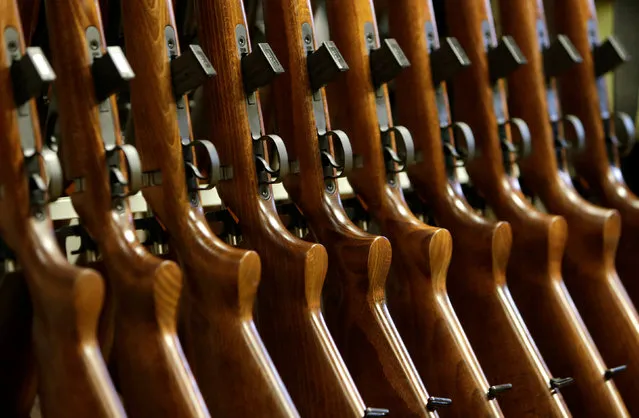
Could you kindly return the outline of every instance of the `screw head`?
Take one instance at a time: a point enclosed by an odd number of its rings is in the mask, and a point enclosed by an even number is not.
[[[238,44],[242,47],[245,46],[246,42],[246,39],[244,37],[240,37],[238,40]]]
[[[304,40],[305,44],[310,45],[311,43],[311,39],[310,35],[305,35]]]
[[[11,52],[15,52],[17,49],[17,43],[14,41],[10,41],[8,44],[8,48]]]
[[[91,40],[90,43],[90,48],[93,50],[97,50],[99,47],[99,45],[97,41],[95,40]]]
[[[374,39],[374,38],[373,34],[369,32],[369,33],[366,34],[366,38],[367,42],[372,43]]]

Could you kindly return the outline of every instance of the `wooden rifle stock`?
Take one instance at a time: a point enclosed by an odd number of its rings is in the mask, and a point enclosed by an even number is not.
[[[76,267],[68,263],[57,244],[45,201],[37,199],[38,192],[49,194],[44,190],[35,190],[30,181],[48,177],[50,173],[44,173],[44,152],[41,147],[38,117],[34,100],[28,98],[21,105],[14,100],[14,90],[23,89],[25,85],[14,85],[11,68],[13,61],[22,58],[25,50],[17,3],[13,0],[2,0],[0,4],[0,87],[0,130],[2,136],[0,151],[3,159],[0,165],[0,182],[3,192],[0,201],[0,226],[3,240],[11,248],[20,264],[29,289],[33,306],[33,324],[32,333],[33,351],[36,360],[41,411],[48,417],[88,416],[105,417],[125,416],[124,412],[110,379],[99,349],[96,336],[97,324],[104,296],[104,283],[96,271]],[[30,402],[16,402],[17,409],[3,409],[3,414],[14,416],[29,416]],[[40,59],[44,60],[44,55],[39,51]]]
[[[453,399],[453,404],[447,413],[451,416],[502,416],[496,401],[487,398],[489,385],[464,333],[446,294],[446,272],[451,254],[451,238],[447,231],[425,225],[412,215],[403,198],[397,175],[387,172],[382,153],[379,116],[390,120],[385,85],[376,90],[372,84],[367,43],[374,48],[380,48],[376,27],[374,11],[370,0],[340,1],[327,1],[327,12],[332,36],[351,68],[328,87],[329,106],[335,125],[344,129],[350,135],[354,155],[362,164],[355,167],[348,179],[383,234],[389,238],[394,250],[391,278],[387,287],[390,310],[418,370],[430,390]],[[377,101],[383,114],[377,114]]]
[[[518,180],[514,175],[513,154],[503,156],[501,148],[511,149],[512,141],[502,82],[495,77],[503,68],[493,68],[489,71],[486,45],[496,48],[508,46],[506,39],[497,47],[489,1],[468,2],[461,0],[448,0],[446,9],[456,11],[447,15],[450,34],[456,37],[465,49],[473,65],[456,78],[454,84],[454,106],[456,117],[468,123],[474,131],[480,156],[466,165],[474,185],[483,195],[498,217],[511,223],[513,230],[513,246],[507,272],[511,292],[533,337],[550,368],[557,374],[574,377],[575,385],[562,393],[572,413],[576,416],[627,416],[627,412],[613,382],[604,378],[606,367],[579,315],[563,282],[561,274],[561,261],[567,234],[566,222],[563,218],[540,213],[531,206],[521,192]],[[501,118],[495,117],[498,110]]]
[[[114,350],[119,385],[127,411],[133,416],[208,417],[208,412],[182,352],[176,333],[176,314],[182,283],[182,274],[175,262],[162,260],[148,253],[138,240],[125,197],[134,183],[136,155],[122,145],[114,89],[104,90],[105,84],[122,75],[103,70],[101,79],[93,79],[93,74],[98,74],[97,57],[106,52],[101,60],[110,59],[122,71],[122,57],[105,48],[97,0],[67,1],[52,0],[45,3],[54,66],[58,75],[56,83],[62,139],[60,148],[66,178],[75,182],[71,198],[84,226],[99,248],[115,302],[113,323],[114,331]],[[128,180],[122,180],[123,156],[127,156]],[[99,100],[98,91],[107,98]]]
[[[540,29],[547,33],[542,0],[531,3],[526,0],[506,0],[501,2],[501,13],[504,30],[515,37],[529,64],[509,77],[509,106],[512,114],[525,120],[530,128],[532,139],[532,155],[520,163],[525,183],[534,194],[540,197],[548,211],[565,217],[569,230],[563,269],[563,275],[572,296],[595,342],[607,364],[615,366],[626,363],[628,370],[613,378],[631,414],[639,413],[639,402],[634,394],[639,393],[639,318],[614,268],[615,254],[622,220],[616,211],[594,206],[580,197],[573,187],[566,160],[566,150],[560,147],[564,137],[559,112],[559,105],[552,75],[544,73],[543,58],[539,35]],[[547,62],[549,72],[557,68],[558,62]],[[549,54],[546,34],[544,54]]]
[[[239,223],[245,245],[258,251],[263,264],[262,279],[258,293],[258,327],[267,348],[298,409],[303,416],[316,417],[322,416],[363,417],[366,408],[323,320],[320,303],[321,292],[327,268],[327,253],[323,246],[298,239],[287,230],[278,217],[270,184],[273,167],[267,168],[266,138],[276,144],[282,139],[272,136],[264,137],[259,98],[255,89],[267,83],[263,79],[282,70],[273,53],[265,44],[257,45],[254,55],[249,55],[250,47],[246,21],[241,0],[197,0],[195,6],[201,46],[219,73],[204,86],[209,136],[218,149],[222,163],[233,167],[233,178],[219,182],[217,192]],[[280,147],[280,174],[289,163],[285,153]],[[257,66],[257,59],[269,68]],[[256,163],[260,163],[261,171],[257,172]]]
[[[390,32],[403,47],[412,66],[397,77],[395,90],[397,107],[396,119],[413,133],[417,151],[422,156],[419,163],[409,168],[409,175],[415,190],[432,210],[438,225],[447,228],[453,236],[453,253],[447,281],[447,288],[461,322],[489,380],[497,382],[510,382],[513,386],[512,392],[500,398],[500,405],[506,415],[519,416],[524,412],[537,416],[571,416],[562,398],[555,388],[552,378],[510,295],[505,276],[512,238],[510,227],[506,222],[493,222],[479,216],[465,199],[456,173],[457,159],[450,152],[445,156],[443,151],[455,146],[448,108],[446,88],[441,79],[434,81],[431,75],[444,73],[446,63],[429,59],[429,53],[446,53],[445,49],[452,46],[453,39],[445,39],[441,51],[431,1],[417,0],[405,0],[401,4],[389,8]],[[445,149],[444,140],[449,144]]]
[[[287,417],[298,416],[295,408],[262,342],[253,322],[253,306],[260,275],[260,261],[257,253],[233,248],[212,233],[204,217],[197,189],[187,187],[184,153],[192,154],[190,140],[191,136],[187,97],[175,97],[172,85],[171,59],[180,60],[177,32],[171,2],[166,0],[122,1],[124,30],[128,56],[137,77],[131,81],[132,114],[135,130],[136,146],[141,155],[143,172],[161,176],[161,183],[143,190],[145,198],[168,234],[171,248],[176,251],[185,275],[185,293],[183,297],[185,350],[204,397],[213,416],[238,417],[252,416]]]
[[[554,26],[557,32],[568,36],[583,58],[583,64],[573,68],[559,77],[561,102],[565,113],[574,115],[580,119],[585,131],[585,147],[574,155],[573,162],[579,184],[591,200],[600,205],[617,210],[621,215],[621,236],[617,250],[616,265],[618,274],[634,304],[639,303],[639,285],[635,278],[639,263],[635,253],[639,245],[639,198],[629,190],[623,179],[619,163],[619,142],[617,128],[632,125],[632,120],[616,125],[615,115],[610,108],[606,83],[604,73],[613,69],[627,58],[615,42],[604,45],[603,49],[612,52],[608,56],[599,54],[599,59],[595,60],[593,54],[593,47],[599,47],[596,10],[593,1],[586,0],[549,2],[548,12],[554,14]],[[622,134],[633,137],[632,127],[628,127]],[[617,48],[604,48],[613,45]]]
[[[337,172],[322,155],[322,151],[330,152],[332,138],[332,149],[340,151],[339,132],[333,134],[326,109],[324,89],[311,87],[311,71],[330,62],[327,58],[321,63],[307,59],[311,53],[317,58],[334,46],[325,44],[316,52],[312,15],[309,0],[272,0],[264,3],[264,16],[268,40],[287,71],[275,80],[270,92],[277,133],[284,138],[291,161],[299,161],[299,172],[283,180],[288,192],[303,214],[315,238],[327,248],[329,258],[328,271],[324,288],[324,312],[328,327],[363,397],[367,402],[388,408],[393,415],[418,417],[435,416],[435,402],[429,402],[429,397],[388,311],[385,300],[385,283],[391,261],[391,246],[386,238],[369,234],[356,227],[348,218],[342,206],[335,176]],[[335,161],[343,161],[352,155],[340,155],[335,151]]]

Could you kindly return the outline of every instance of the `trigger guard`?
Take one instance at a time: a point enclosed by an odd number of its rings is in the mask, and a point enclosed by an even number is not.
[[[635,136],[635,127],[632,119],[626,112],[615,112],[615,131],[619,144],[618,148],[621,156],[627,156],[632,149],[636,141]]]
[[[393,132],[395,135],[395,146],[398,156],[402,161],[402,165],[399,171],[403,171],[408,165],[414,164],[415,160],[415,153],[414,142],[411,134],[409,130],[403,126],[394,126],[389,128],[388,133]]]
[[[123,144],[116,147],[113,151],[121,151],[125,157],[125,163],[127,167],[127,177],[128,181],[127,183],[128,189],[127,196],[133,195],[140,191],[143,185],[143,178],[141,161],[138,153],[135,147],[129,144]]]
[[[403,160],[398,156],[396,152],[392,147],[388,146],[387,146],[385,147],[384,148],[384,152],[389,156],[390,160],[396,164],[400,165],[402,168],[394,172],[401,172],[403,168],[402,163],[403,165]]]
[[[346,133],[340,130],[334,130],[328,131],[326,135],[333,139],[333,154],[336,154],[335,149],[336,142],[334,141],[336,138],[341,150],[341,165],[337,167],[338,171],[335,176],[336,178],[343,177],[351,172],[353,167],[353,155],[350,140],[346,134]]]
[[[455,149],[459,155],[459,147],[457,147],[457,133],[459,132],[463,137],[466,144],[465,155],[461,154],[462,161],[467,162],[474,159],[477,156],[475,138],[472,129],[467,123],[463,122],[455,122],[453,125],[453,140],[455,144]]]
[[[454,145],[447,141],[444,141],[443,147],[444,149],[444,153],[456,159],[461,159],[461,155],[458,152]]]
[[[47,180],[48,200],[53,201],[60,197],[64,191],[64,176],[60,161],[56,153],[48,148],[44,147],[39,154],[42,159]]]
[[[218,152],[213,144],[208,140],[195,140],[189,144],[192,147],[199,146],[203,147],[209,160],[210,166],[207,186],[199,188],[199,190],[209,190],[215,187],[219,181],[221,177],[221,165]]]
[[[275,147],[275,152],[277,153],[279,162],[278,167],[272,169],[272,173],[270,171],[269,174],[276,174],[277,175],[275,179],[271,179],[270,184],[279,182],[283,178],[287,176],[290,168],[289,163],[288,154],[286,148],[282,139],[278,135],[272,134],[262,136],[259,140],[270,141]],[[266,167],[270,167],[269,163],[265,161]]]
[[[563,122],[564,126],[564,136],[568,141],[572,150],[578,151],[582,151],[585,147],[585,129],[582,123],[579,118],[574,115],[566,115]],[[571,131],[574,134],[569,137],[566,134],[566,127],[570,125]]]
[[[514,127],[518,131],[520,142],[519,144],[518,155],[519,160],[524,159],[530,156],[532,152],[532,145],[531,134],[527,124],[522,119],[518,118],[512,118],[510,121],[511,129]]]

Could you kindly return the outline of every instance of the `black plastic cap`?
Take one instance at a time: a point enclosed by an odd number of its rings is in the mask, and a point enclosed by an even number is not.
[[[610,37],[603,43],[595,47],[592,52],[596,79],[614,70],[622,64],[628,61],[631,58],[619,41],[614,37]]]
[[[268,43],[258,43],[255,49],[249,54],[242,57],[242,69],[244,86],[246,94],[249,95],[261,87],[270,84],[277,75],[284,73],[284,69],[277,58],[274,52]]]
[[[496,47],[488,51],[488,60],[490,77],[491,83],[495,83],[499,80],[505,78],[521,66],[527,63],[527,60],[521,51],[516,42],[511,36],[504,36]]]
[[[373,82],[375,89],[379,88],[381,85],[390,81],[397,77],[401,71],[410,66],[410,62],[395,39],[384,39],[381,45],[381,48],[370,50],[370,63]]]
[[[54,81],[56,77],[52,68],[41,49],[38,47],[29,47],[21,58],[13,62],[11,68],[11,75],[13,87],[14,99],[17,106],[21,106],[29,100],[40,95],[46,85]]]
[[[456,38],[452,37],[446,37],[440,48],[431,53],[430,58],[431,70],[433,85],[437,86],[442,82],[450,81],[459,71],[471,65],[471,63],[465,51]]]
[[[316,91],[333,81],[337,75],[350,69],[334,42],[329,41],[324,43],[315,51],[307,57],[307,64],[312,92]]]
[[[92,67],[92,72],[96,96],[98,103],[102,102],[112,95],[124,88],[129,80],[133,79],[135,75],[120,47],[115,46],[113,47],[108,47],[104,55],[94,59]]]
[[[173,91],[176,98],[194,90],[216,75],[216,71],[199,45],[189,45],[185,52],[171,61],[171,71]]]
[[[548,78],[557,77],[577,64],[582,63],[584,60],[574,45],[567,36],[560,34],[557,37],[549,47],[543,51],[543,60],[545,76]]]

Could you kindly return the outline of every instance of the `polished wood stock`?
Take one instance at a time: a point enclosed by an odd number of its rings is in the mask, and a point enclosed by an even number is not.
[[[537,34],[537,25],[545,23],[543,4],[541,0],[532,3],[527,0],[501,0],[502,27],[504,31],[514,37],[528,61],[528,65],[511,75],[509,79],[509,104],[512,115],[524,119],[528,124],[532,135],[533,151],[530,157],[522,161],[520,165],[526,185],[536,195],[540,197],[548,211],[562,216],[567,220],[569,231],[563,267],[563,276],[578,309],[604,359],[609,366],[627,365],[628,369],[613,378],[631,414],[639,413],[639,399],[635,396],[639,389],[639,317],[616,273],[614,263],[622,219],[616,211],[594,206],[579,196],[573,186],[567,167],[565,150],[556,152],[546,100],[557,96],[547,94],[547,89],[554,89],[554,81],[546,82]],[[558,167],[555,155],[559,155],[561,161]],[[560,104],[556,102],[551,104],[558,109]]]
[[[146,200],[168,233],[171,247],[177,254],[185,275],[185,292],[183,299],[185,350],[209,409],[214,416],[235,417],[257,416],[282,417],[298,416],[294,406],[262,342],[253,322],[253,305],[258,286],[261,267],[257,253],[233,248],[227,245],[208,228],[196,191],[192,202],[187,193],[183,156],[175,99],[172,89],[170,63],[165,35],[167,28],[176,29],[171,2],[166,0],[141,0],[122,3],[125,38],[128,58],[137,76],[131,83],[132,112],[135,130],[136,146],[140,153],[144,172],[161,172],[161,185],[145,188],[143,192]]]
[[[415,190],[432,210],[438,225],[447,228],[453,236],[453,253],[448,275],[447,288],[453,304],[475,352],[489,380],[493,382],[513,384],[513,389],[498,400],[506,416],[571,416],[561,395],[550,387],[551,376],[510,295],[505,274],[512,241],[510,226],[505,222],[492,222],[478,215],[465,199],[455,172],[446,167],[443,146],[442,138],[435,91],[432,81],[426,29],[427,22],[436,27],[431,1],[417,0],[406,0],[389,8],[390,34],[399,41],[412,65],[396,80],[396,122],[406,126],[413,134],[417,152],[423,156],[420,162],[409,169],[409,175]],[[442,82],[440,95],[446,98],[446,89]],[[451,136],[450,120],[443,126]],[[432,33],[437,43],[436,30]]]
[[[635,304],[639,303],[639,283],[636,279],[636,273],[639,269],[639,259],[636,255],[636,250],[639,246],[639,198],[629,190],[623,179],[619,163],[618,150],[607,143],[607,139],[615,135],[614,115],[610,108],[605,77],[595,79],[593,58],[588,37],[588,22],[592,21],[593,30],[597,38],[597,17],[593,0],[567,0],[565,1],[549,1],[549,11],[554,12],[554,26],[557,32],[567,35],[583,57],[583,63],[567,72],[559,78],[561,103],[566,114],[573,114],[582,121],[585,131],[585,147],[583,151],[575,154],[573,161],[579,180],[587,191],[588,197],[603,206],[615,209],[621,214],[622,224],[616,260],[617,271],[631,299]]]
[[[60,151],[66,178],[70,180],[84,179],[85,189],[71,194],[71,198],[85,228],[98,245],[115,301],[113,349],[116,361],[119,387],[127,410],[132,416],[205,417],[209,415],[183,354],[176,333],[176,318],[178,301],[182,285],[182,275],[175,262],[162,260],[148,253],[137,239],[130,212],[124,201],[112,198],[94,85],[88,60],[88,42],[84,32],[91,26],[98,29],[105,49],[97,0],[55,0],[45,3],[54,67],[58,76],[55,86],[58,93],[59,110],[62,138]],[[107,99],[112,110],[113,128],[117,143],[122,143],[114,95]]]
[[[576,382],[562,392],[571,412],[577,416],[627,416],[627,412],[613,382],[604,380],[605,365],[579,315],[561,277],[561,262],[567,236],[566,222],[562,217],[543,214],[534,209],[522,194],[517,178],[506,174],[502,157],[493,100],[501,100],[507,117],[502,81],[498,81],[498,98],[494,99],[489,77],[487,58],[484,45],[482,21],[488,22],[493,40],[495,35],[489,1],[468,2],[463,0],[447,0],[447,10],[456,12],[448,14],[448,24],[451,35],[456,37],[469,55],[472,66],[457,77],[454,83],[454,108],[456,117],[472,126],[480,156],[466,165],[474,186],[483,194],[498,218],[509,221],[513,230],[513,246],[507,273],[511,292],[534,339],[551,370],[559,376],[571,376]],[[504,140],[512,141],[507,124]]]
[[[19,47],[23,52],[25,47],[16,1],[4,0],[0,3],[0,103],[0,130],[2,137],[0,148],[2,159],[0,166],[0,185],[3,191],[0,201],[0,230],[3,239],[16,255],[29,289],[33,306],[32,348],[37,366],[38,390],[42,412],[48,417],[89,416],[102,417],[121,417],[125,415],[101,356],[96,337],[97,324],[104,297],[104,285],[101,277],[93,270],[71,266],[60,251],[46,207],[32,208],[19,132],[17,113],[8,58],[6,54],[4,33],[10,27],[21,35]],[[29,381],[22,394],[16,389],[24,389],[23,382],[15,380],[16,398],[8,409],[2,409],[2,415],[27,417],[33,401],[33,381]],[[31,114],[34,138],[38,150],[41,146],[38,117],[34,100],[26,103]],[[2,287],[9,287],[13,278],[4,277]],[[17,365],[23,364],[19,358],[13,358]],[[25,347],[26,355],[30,347]],[[29,374],[28,369],[21,372]]]
[[[262,261],[262,279],[258,294],[258,327],[267,348],[298,409],[303,416],[316,417],[336,416],[345,417],[362,417],[366,408],[326,327],[321,312],[321,292],[327,268],[327,253],[322,245],[303,241],[291,234],[279,220],[270,186],[264,185],[258,186],[246,98],[243,84],[240,55],[236,39],[236,26],[247,26],[241,0],[197,0],[195,6],[199,32],[199,41],[219,74],[205,85],[206,117],[210,139],[217,147],[223,165],[233,165],[233,179],[218,183],[218,191],[223,201],[238,220],[245,246],[257,250]]]
[[[287,191],[304,215],[316,239],[327,248],[329,259],[328,271],[324,288],[324,311],[329,329],[364,399],[369,403],[388,408],[392,415],[417,417],[436,416],[435,412],[426,412],[428,395],[388,311],[385,299],[385,284],[391,261],[391,246],[386,238],[369,234],[356,227],[344,212],[335,180],[324,178],[313,106],[314,95],[311,89],[302,27],[305,23],[312,29],[313,21],[309,0],[272,0],[265,3],[264,14],[268,40],[287,72],[274,81],[270,96],[276,123],[276,133],[283,137],[291,160],[299,161],[300,171],[284,180]],[[320,99],[325,105],[324,92],[321,88]],[[328,123],[328,115],[325,107],[324,114]]]
[[[451,254],[451,239],[448,231],[423,224],[410,211],[405,202],[396,176],[392,185],[388,182],[382,154],[380,132],[376,114],[375,92],[372,84],[366,43],[365,23],[375,24],[374,10],[370,0],[357,0],[349,2],[331,0],[326,3],[332,37],[350,66],[350,71],[340,76],[335,84],[328,85],[329,104],[334,124],[345,130],[350,136],[354,154],[360,156],[364,165],[360,168],[355,168],[349,180],[383,234],[389,238],[394,250],[392,274],[387,287],[390,310],[418,370],[428,388],[439,396],[452,397],[453,405],[446,412],[446,416],[500,416],[501,412],[496,401],[487,399],[486,395],[489,385],[456,316],[446,293],[446,273]]]

